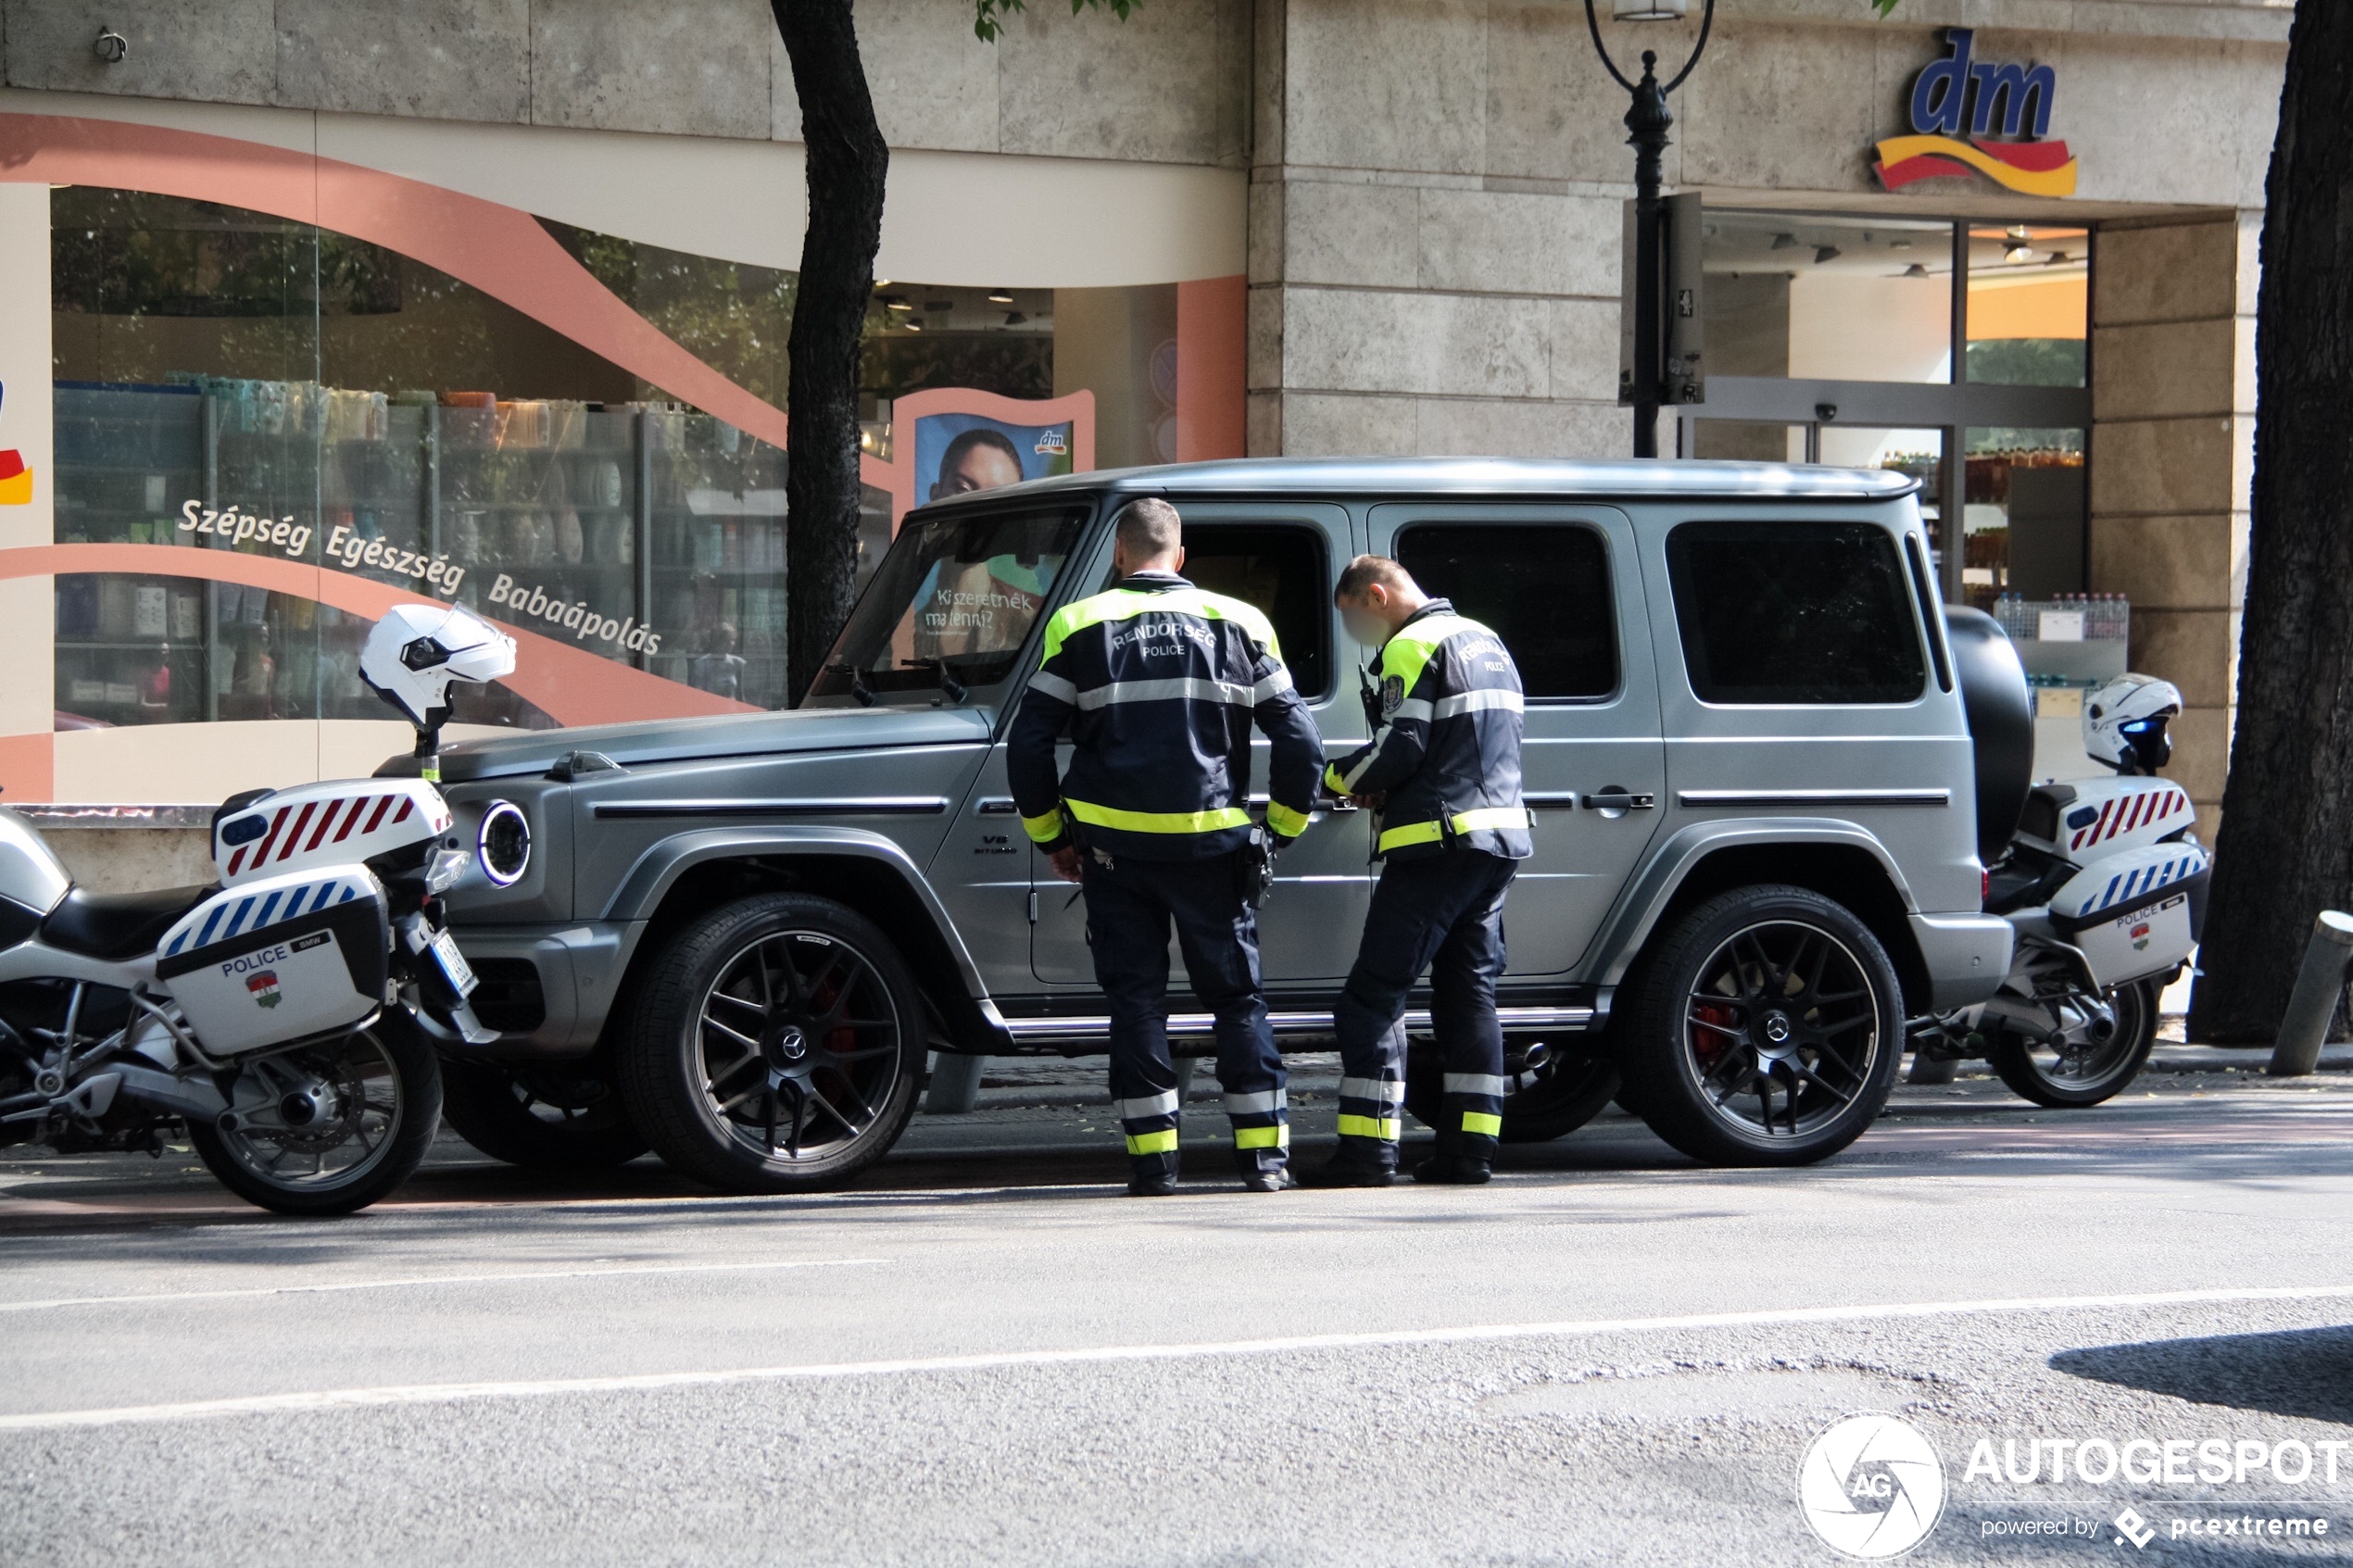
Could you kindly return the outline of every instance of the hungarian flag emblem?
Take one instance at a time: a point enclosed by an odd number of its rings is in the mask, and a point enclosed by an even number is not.
[[[265,1009],[275,1008],[283,998],[274,971],[264,971],[248,978],[246,984],[249,993],[259,1006]]]

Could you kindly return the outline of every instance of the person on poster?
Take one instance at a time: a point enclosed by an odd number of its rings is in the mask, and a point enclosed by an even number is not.
[[[1012,651],[1042,609],[1041,585],[1035,569],[1008,555],[968,562],[943,561],[937,570],[929,601],[917,619],[916,659],[942,659]],[[931,501],[1016,484],[1026,477],[1021,453],[1013,437],[991,423],[976,423],[950,438],[927,493]]]

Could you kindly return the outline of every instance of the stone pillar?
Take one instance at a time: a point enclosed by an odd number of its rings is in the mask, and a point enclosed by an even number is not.
[[[1487,5],[1467,0],[1259,0],[1255,42],[1252,181],[1249,211],[1249,451],[1253,455],[1624,455],[1631,449],[1629,416],[1616,406],[1620,210],[1628,186],[1595,182],[1595,170],[1631,172],[1631,154],[1605,150],[1623,140],[1623,99],[1594,62],[1580,7]]]
[[[2228,761],[2246,560],[2253,448],[2255,273],[2260,215],[2224,211],[2174,219],[2120,221],[2098,229],[2093,265],[2090,585],[2095,592],[2123,592],[2132,601],[2131,668],[2169,679],[2182,689],[2186,709],[2172,729],[2176,759],[2167,773],[2188,790],[2198,809],[2200,838],[2213,844]]]

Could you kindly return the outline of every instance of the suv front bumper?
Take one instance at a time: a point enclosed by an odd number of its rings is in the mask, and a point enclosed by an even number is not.
[[[643,922],[575,922],[558,926],[460,925],[452,929],[461,949],[489,987],[504,965],[526,961],[536,972],[540,1018],[527,1028],[512,1026],[495,1010],[484,1021],[500,1031],[501,1038],[484,1054],[502,1060],[565,1059],[588,1055],[600,1036],[633,948],[646,927]]]

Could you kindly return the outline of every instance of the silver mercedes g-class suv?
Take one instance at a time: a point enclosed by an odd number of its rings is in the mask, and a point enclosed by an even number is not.
[[[1499,997],[1514,1073],[1504,1139],[1558,1137],[1617,1098],[1703,1162],[1802,1163],[1843,1148],[1883,1108],[1912,1019],[1990,997],[2008,967],[2009,926],[1982,911],[1979,767],[1912,480],[1894,472],[1710,463],[1402,459],[1229,461],[1074,475],[940,500],[908,516],[806,701],[789,711],[522,734],[452,746],[442,759],[447,794],[483,866],[450,899],[482,984],[475,1010],[501,1037],[448,1068],[451,1119],[487,1153],[542,1165],[622,1160],[651,1146],[686,1174],[736,1191],[839,1184],[887,1152],[910,1121],[928,1052],[1080,1055],[1102,1049],[1106,1026],[1076,897],[1023,834],[1005,777],[1004,743],[1051,610],[1108,583],[1111,516],[1135,495],[1165,496],[1184,516],[1189,578],[1263,608],[1333,756],[1365,739],[1360,664],[1330,605],[1336,575],[1353,554],[1384,553],[1505,639],[1527,686],[1525,775],[1535,846],[1506,907],[1511,965]],[[1315,1049],[1354,954],[1375,875],[1371,814],[1330,802],[1285,855],[1261,918],[1268,1005],[1286,1046]],[[1207,1052],[1209,1020],[1179,996],[1171,1035]],[[1407,1104],[1435,1110],[1439,1086],[1416,1064]]]

